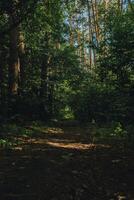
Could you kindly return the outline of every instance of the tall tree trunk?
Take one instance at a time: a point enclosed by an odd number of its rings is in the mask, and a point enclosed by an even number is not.
[[[21,95],[23,92],[25,81],[25,45],[24,38],[23,34],[21,30],[21,27],[19,27],[18,38],[18,46],[19,52],[20,66],[20,75],[19,79],[20,78],[19,82],[20,86],[20,91]]]
[[[72,22],[72,17],[71,15],[69,20],[70,26],[70,46],[73,47],[74,45],[74,36]]]
[[[99,40],[99,30],[98,23],[98,19],[97,14],[98,16],[97,11],[97,7],[96,3],[97,5],[96,1],[94,2],[92,1],[94,0],[91,1],[92,9],[93,20],[94,26],[94,32],[96,36],[96,41],[98,46]]]
[[[86,64],[85,61],[85,33],[83,32],[85,32],[84,28],[84,24],[82,19],[81,25],[82,32],[81,45],[81,51],[82,59],[81,57],[82,61],[82,64]],[[84,14],[82,11],[82,17],[83,19]]]
[[[44,58],[41,69],[41,85],[40,94],[41,98],[45,98],[46,99],[47,98],[47,94],[48,84],[47,82],[48,78],[48,65],[47,60],[48,60],[47,56],[44,56]]]
[[[19,55],[19,25],[17,26],[12,26],[15,24],[16,20],[16,15],[17,17],[16,11],[17,13],[16,6],[18,5],[19,1],[17,0],[12,0],[12,1],[9,13],[9,18],[10,26],[13,27],[10,31],[9,36],[10,42],[10,46],[9,63],[9,95],[13,96],[18,94],[19,82],[20,62]]]
[[[2,63],[3,59],[3,49],[4,48],[0,49],[0,102],[2,100],[3,94],[3,61]]]
[[[92,49],[91,44],[93,43],[93,39],[92,41],[93,37],[92,23],[91,20],[91,13],[89,12],[91,12],[90,8],[90,4],[89,0],[87,0],[87,5],[88,19],[88,25],[89,39],[89,64],[91,69],[92,65]]]
[[[9,67],[9,95],[17,95],[18,93],[19,74],[20,70],[20,62],[18,48],[18,35],[19,37],[18,33],[19,33],[18,27],[13,28],[10,32],[10,50]]]
[[[94,31],[92,32],[94,32],[97,45],[98,46],[99,39],[98,35],[98,31],[96,21],[96,5],[95,4],[97,3],[92,1],[94,0],[91,1],[92,11],[93,19],[94,27]],[[93,45],[93,55],[94,59],[93,60],[95,66],[96,60],[96,52],[94,48],[94,43]],[[96,44],[95,45],[96,47]]]
[[[6,101],[5,96],[4,92],[5,94],[4,89],[4,66],[5,62],[4,64],[3,59],[5,59],[5,56],[3,54],[4,50],[2,47],[0,50],[0,115],[4,116],[3,115],[5,114],[4,110],[5,112],[5,107]]]
[[[6,60],[7,58],[7,52],[5,48],[5,44],[3,43],[1,43],[0,56],[0,107],[1,105],[0,110],[0,115],[4,116],[5,118],[7,115],[7,86],[6,88],[5,84],[7,80],[6,76],[7,64]]]
[[[96,25],[96,31],[97,41],[99,45],[100,39],[100,33],[99,20],[98,6],[98,5],[96,0],[95,1],[95,7],[94,5],[95,11]]]
[[[122,12],[123,6],[123,0],[118,0],[118,7]]]
[[[42,64],[41,69],[41,83],[40,94],[41,98],[43,98],[47,99],[48,87],[48,75],[49,61],[49,57],[48,52],[45,52],[45,53]],[[49,43],[50,37],[48,33],[46,33],[45,38],[45,45],[47,51],[49,47]]]

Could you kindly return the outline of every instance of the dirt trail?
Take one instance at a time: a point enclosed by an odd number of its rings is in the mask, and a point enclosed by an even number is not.
[[[91,139],[89,134],[84,134],[84,128],[74,127],[61,127],[59,128],[51,128],[48,130],[41,131],[35,137],[29,138],[22,138],[22,144],[10,151],[1,152],[0,161],[0,200],[117,200],[124,200],[122,199],[134,200],[134,151],[124,151],[116,145],[104,144],[92,144]]]

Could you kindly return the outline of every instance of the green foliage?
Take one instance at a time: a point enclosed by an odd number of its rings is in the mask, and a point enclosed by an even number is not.
[[[73,112],[70,107],[67,106],[65,107],[64,108],[60,110],[59,115],[59,120],[60,118],[63,119],[67,119],[71,120],[74,119],[74,115]]]
[[[5,136],[10,137],[13,135],[18,136],[32,136],[34,133],[34,131],[30,129],[26,128],[22,126],[17,125],[14,123],[10,123],[6,124],[2,126],[1,127],[1,132],[3,132]]]
[[[7,139],[0,139],[0,148],[6,149],[10,149],[12,146],[13,145],[11,141]]]
[[[113,79],[112,82],[116,85],[120,87],[127,86],[125,85],[131,84],[132,80],[131,77],[134,72],[134,65],[133,60],[134,54],[133,47],[134,43],[133,34],[134,27],[133,18],[133,13],[131,10],[127,10],[123,12],[121,12],[113,7],[114,8],[110,8],[106,15],[105,25],[105,29],[103,29],[103,38],[104,38],[101,42],[99,50],[99,65],[100,63],[99,72],[100,76],[103,81],[107,79]]]
[[[120,122],[119,122],[115,124],[113,136],[114,135],[118,137],[125,137],[127,133],[127,131],[125,130]]]
[[[117,7],[110,5],[109,10],[105,11],[103,16],[105,21],[101,22],[105,28],[102,29],[102,40],[100,43],[98,51],[98,58],[97,67],[95,71],[95,77],[92,79],[91,77],[83,82],[81,82],[79,90],[73,97],[71,105],[74,112],[76,118],[82,121],[92,121],[93,118],[99,123],[103,122],[108,123],[112,121],[119,121],[122,123],[132,123],[132,117],[134,113],[133,105],[134,95],[133,87],[134,83],[133,81],[134,71],[134,64],[133,60],[134,54],[133,47],[134,43],[133,34],[134,27],[133,18],[133,14],[131,10],[125,10],[122,12],[115,8]],[[116,132],[119,134],[123,134],[123,131],[120,126],[117,126]]]
[[[6,117],[17,123],[17,117],[13,120],[12,116],[18,115],[29,120],[42,120],[46,121],[52,118],[57,119],[71,119],[75,118],[83,122],[90,122],[94,121],[99,124],[115,122],[109,134],[118,137],[127,137],[132,139],[131,131],[124,128],[124,125],[133,123],[134,109],[134,53],[133,49],[134,43],[134,32],[133,13],[131,9],[123,9],[122,11],[117,8],[115,1],[111,2],[109,7],[106,10],[103,2],[101,5],[95,20],[90,15],[92,24],[87,20],[87,1],[77,1],[77,6],[75,1],[63,1],[59,0],[39,1],[38,2],[30,0],[26,1],[21,1],[18,6],[16,1],[7,1],[0,1],[0,30],[6,30],[6,34],[0,39],[0,108],[1,113],[5,113]],[[9,28],[10,30],[10,14],[7,12],[14,6],[16,20],[22,19],[18,26],[20,32],[24,38],[25,54],[18,56],[21,62],[19,74],[19,85],[18,94],[12,97],[8,93],[9,86],[8,79],[10,74],[8,70],[9,67],[10,49],[11,42]],[[31,136],[35,134],[34,130],[11,124],[2,128],[5,133],[11,134]],[[84,51],[87,51],[86,57],[90,57],[92,62],[87,64],[84,57]],[[97,130],[98,134],[102,134],[106,135],[108,131],[104,130]],[[94,32],[99,28],[100,41],[97,41],[97,33]],[[91,38],[87,37],[87,32],[91,34]],[[70,42],[70,37],[73,41],[73,46]],[[93,5],[96,10],[98,5]],[[3,144],[4,145],[6,141],[2,140]],[[99,27],[96,26],[99,21]],[[26,13],[30,11],[31,14]]]

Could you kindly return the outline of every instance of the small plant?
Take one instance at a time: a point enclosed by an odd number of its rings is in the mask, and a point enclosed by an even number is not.
[[[24,135],[28,136],[32,136],[33,135],[33,131],[31,130],[25,129]]]
[[[13,144],[7,139],[0,139],[0,147],[6,149],[10,149]]]
[[[123,127],[121,123],[119,122],[118,122],[115,127],[114,130],[114,134],[115,136],[124,137],[126,136],[127,132]]]
[[[32,136],[33,135],[33,131],[29,129],[25,128],[20,128],[18,133],[20,134],[18,135],[25,136]]]

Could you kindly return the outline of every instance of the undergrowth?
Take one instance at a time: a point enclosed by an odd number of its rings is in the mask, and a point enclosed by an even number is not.
[[[128,147],[133,148],[134,148],[134,126],[132,125],[125,126],[119,122],[114,122],[109,125],[100,126],[95,123],[88,124],[87,126],[83,126],[83,129],[82,134],[86,133],[90,135],[91,136],[93,140],[91,141],[95,142],[102,141],[100,142],[113,140],[119,140]],[[24,137],[29,138],[38,137],[39,134],[46,133],[51,126],[52,128],[52,123],[48,124],[47,125],[42,122],[38,121],[34,121],[27,125],[18,125],[14,123],[5,124],[0,126],[0,148],[3,149],[10,149],[14,146],[15,146],[22,143],[19,139],[20,137]],[[53,126],[54,128],[54,123]]]

